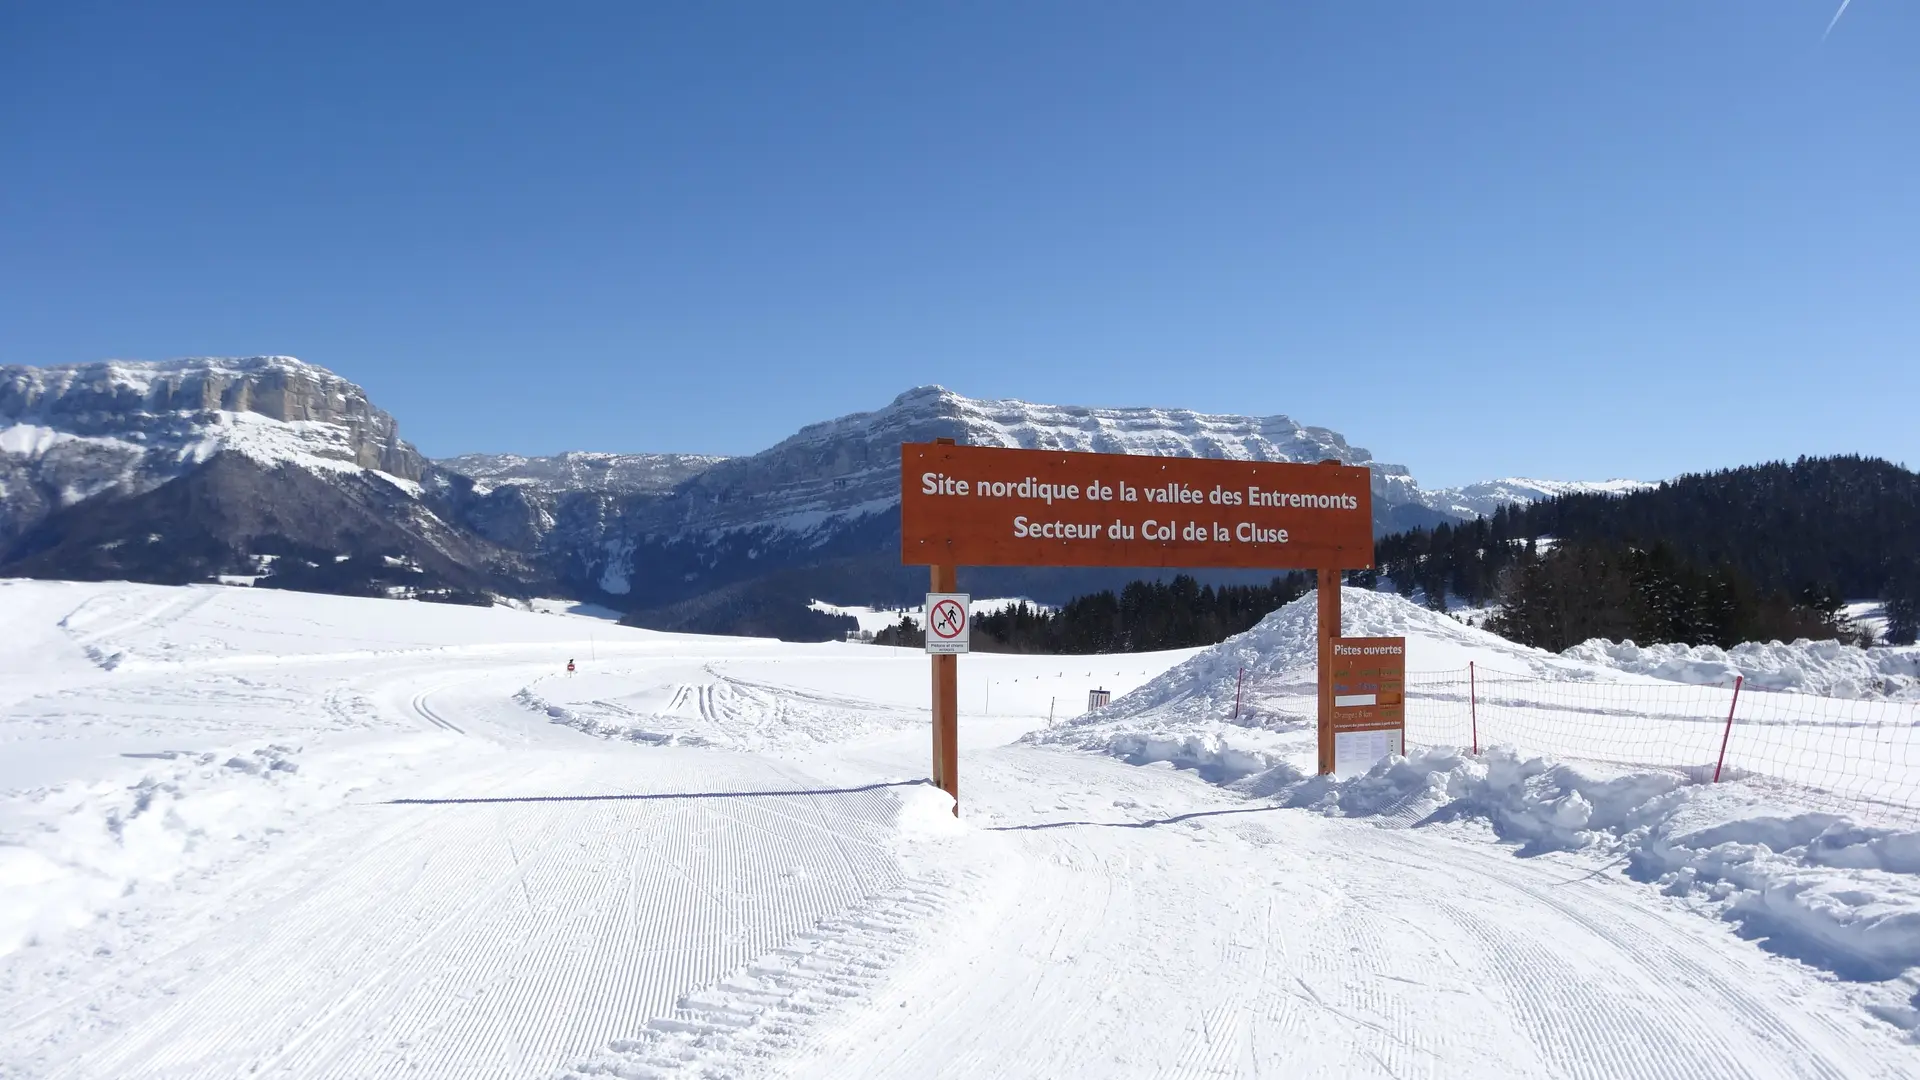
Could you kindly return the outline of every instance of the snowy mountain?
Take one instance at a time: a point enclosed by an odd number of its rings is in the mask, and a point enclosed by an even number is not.
[[[257,572],[263,557],[289,556],[319,573],[307,586],[367,590],[383,564],[405,564],[448,586],[514,590],[549,583],[686,630],[774,624],[766,610],[803,610],[812,599],[855,604],[910,601],[923,589],[922,571],[897,564],[898,445],[946,436],[976,445],[1266,461],[1338,461],[1372,468],[1377,530],[1389,531],[1487,512],[1496,505],[1592,486],[1509,480],[1448,491],[1424,492],[1404,466],[1378,462],[1337,433],[1280,416],[1253,417],[1161,408],[1100,408],[969,398],[937,386],[913,388],[879,409],[810,425],[765,451],[745,457],[572,452],[549,457],[473,454],[430,462],[400,438],[397,423],[352,382],[288,356],[0,368],[0,574],[183,581]],[[1137,571],[979,570],[970,580],[976,588],[1058,602],[1077,592],[1118,585]]]
[[[974,445],[1271,461],[1339,461],[1373,468],[1377,526],[1384,530],[1447,520],[1426,505],[1413,478],[1403,466],[1382,463],[1329,429],[1303,426],[1285,416],[1249,417],[1157,408],[1097,408],[969,398],[936,385],[909,389],[883,408],[810,425],[765,452],[715,463],[661,495],[575,501],[558,515],[546,545],[564,567],[563,576],[632,609],[674,605],[748,581],[769,582],[758,594],[806,603],[821,596],[850,604],[910,599],[924,572],[897,564],[899,443],[949,437]],[[980,570],[971,575],[975,587],[1051,601],[1138,575],[1073,571]],[[791,571],[834,565],[836,582],[865,581],[865,593],[813,595]],[[696,608],[652,625],[709,630]],[[749,598],[736,590],[725,594],[726,619],[735,619]]]
[[[285,356],[237,359],[193,359],[154,363],[107,362],[46,367],[0,366],[0,546],[55,511],[112,490],[126,496],[142,493],[183,475],[224,451],[237,453],[269,467],[285,464],[340,473],[375,472],[401,485],[418,482],[425,460],[399,439],[394,419],[372,406],[361,388],[324,370]]]
[[[448,524],[420,500],[429,463],[399,437],[395,419],[372,405],[363,388],[289,356],[0,367],[0,573],[34,576],[188,581],[258,570],[261,555],[315,567],[355,558],[406,565],[424,584],[475,587],[529,575],[517,561],[460,526]],[[323,575],[345,587],[345,568]]]
[[[1453,517],[1468,518],[1489,516],[1502,505],[1532,502],[1569,494],[1595,494],[1622,495],[1659,486],[1650,482],[1621,479],[1591,482],[1545,480],[1525,478],[1506,478],[1453,488],[1434,489],[1422,493],[1422,503],[1433,510]]]

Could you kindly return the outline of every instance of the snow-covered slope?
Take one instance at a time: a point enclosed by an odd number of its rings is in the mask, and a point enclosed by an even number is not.
[[[1421,494],[1423,504],[1438,512],[1461,518],[1489,516],[1501,506],[1528,503],[1564,495],[1583,494],[1622,495],[1659,486],[1645,481],[1618,479],[1599,481],[1561,481],[1524,478],[1505,478],[1453,488],[1431,489]]]

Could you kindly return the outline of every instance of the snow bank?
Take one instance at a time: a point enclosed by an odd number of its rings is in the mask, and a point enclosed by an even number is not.
[[[1798,640],[1788,645],[1780,642],[1741,644],[1729,650],[1717,647],[1674,644],[1639,646],[1631,641],[1590,640],[1565,651],[1564,656],[1578,662],[1680,682],[1705,685],[1728,685],[1740,674],[1751,688],[1846,698],[1920,700],[1920,648],[1861,648],[1834,641]]]
[[[1463,820],[1484,822],[1524,855],[1577,850],[1625,860],[1628,875],[1716,914],[1771,951],[1814,965],[1849,981],[1878,982],[1900,978],[1920,965],[1920,832],[1862,827],[1836,814],[1805,812],[1748,785],[1701,783],[1681,771],[1578,766],[1496,749],[1479,755],[1437,749],[1384,760],[1365,775],[1342,781],[1304,776],[1287,765],[1240,781],[1241,791],[1331,816],[1373,818],[1408,827]],[[1874,1010],[1904,1028],[1920,1030],[1920,1012],[1899,1003]]]

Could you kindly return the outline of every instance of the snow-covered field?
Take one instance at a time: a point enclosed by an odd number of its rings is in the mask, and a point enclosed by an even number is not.
[[[1281,684],[1293,675],[1274,632],[1220,651],[1096,658],[973,656],[962,659],[962,818],[927,786],[927,661],[909,650],[654,634],[551,606],[522,612],[212,587],[0,582],[0,1077],[674,1077],[1902,1077],[1920,1075],[1913,968],[1920,960],[1920,836],[1797,812],[1775,783],[1700,784],[1681,773],[1433,749],[1336,783],[1289,766],[1287,723],[1219,727],[1221,673],[1256,663]],[[1415,668],[1451,667],[1487,648],[1481,634],[1383,608],[1348,630],[1409,633]],[[1638,677],[1538,654],[1501,658],[1601,680]],[[1135,695],[1086,718],[1075,715],[1094,686]],[[1243,738],[1250,768],[1208,769],[1220,761]]]

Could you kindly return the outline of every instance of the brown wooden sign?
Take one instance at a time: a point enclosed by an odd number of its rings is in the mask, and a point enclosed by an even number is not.
[[[1370,473],[1366,467],[1032,450],[927,443],[902,445],[902,562],[911,565],[1002,565],[1234,568],[1366,568],[1374,565]]]

